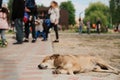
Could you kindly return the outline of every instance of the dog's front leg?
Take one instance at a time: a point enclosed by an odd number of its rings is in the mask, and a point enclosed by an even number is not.
[[[74,75],[74,74],[73,70],[69,69],[67,74],[70,75]]]

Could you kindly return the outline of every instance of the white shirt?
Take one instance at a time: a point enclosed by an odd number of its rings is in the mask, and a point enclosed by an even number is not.
[[[44,32],[43,31],[43,19],[40,19],[39,22],[40,24],[36,26],[36,31]]]
[[[59,8],[50,8],[48,12],[50,15],[50,19],[51,23],[53,23],[58,24],[59,22],[60,15],[60,11]]]

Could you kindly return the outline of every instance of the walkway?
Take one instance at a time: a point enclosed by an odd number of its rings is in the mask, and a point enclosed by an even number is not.
[[[0,48],[0,80],[107,80],[105,79],[106,78],[102,79],[96,77],[92,77],[88,75],[87,76],[83,74],[77,75],[78,76],[64,75],[65,74],[59,75],[54,75],[52,74],[52,70],[39,70],[37,67],[38,65],[45,56],[48,55],[53,54],[51,40],[50,40],[46,42],[42,42],[39,40],[38,39],[37,43],[33,44],[31,42],[27,43],[25,43],[22,45],[12,45],[13,41],[14,42],[16,41],[11,38],[13,36],[8,35],[9,46],[6,48]],[[112,80],[115,78],[111,79],[111,78],[108,80]],[[105,75],[108,76],[112,74],[107,74],[109,75]]]

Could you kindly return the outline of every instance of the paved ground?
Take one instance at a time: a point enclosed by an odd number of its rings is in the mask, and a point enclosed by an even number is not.
[[[6,48],[0,48],[0,80],[41,80],[41,76],[39,76],[43,73],[39,70],[38,70],[37,66],[40,62],[43,56],[44,58],[44,55],[47,55],[52,53],[52,47],[50,41],[46,42],[41,42],[39,39],[36,44],[29,43],[25,43],[22,45],[12,45],[13,41],[14,42],[16,41],[10,38],[13,36],[8,36],[9,46]]]
[[[29,42],[30,43],[26,43],[22,45],[12,45],[13,41],[14,42],[16,41],[11,38],[13,36],[8,35],[9,46],[6,48],[0,48],[0,80],[106,80],[104,77],[104,79],[99,77],[99,78],[95,76],[92,76],[92,77],[88,75],[87,76],[83,74],[77,75],[78,76],[62,75],[54,75],[50,72],[52,72],[52,70],[39,70],[37,67],[37,66],[43,58],[47,55],[49,55],[53,53],[52,48],[51,40],[50,40],[46,42],[42,42],[39,40],[38,39],[37,43],[33,44]],[[108,76],[112,74],[110,74],[105,75]],[[115,80],[111,78],[110,78],[110,80]]]

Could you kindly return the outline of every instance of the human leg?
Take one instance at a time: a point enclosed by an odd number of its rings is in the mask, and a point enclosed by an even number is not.
[[[23,30],[23,26],[22,19],[16,19],[15,22],[16,34],[16,39],[18,43],[22,43],[23,41],[23,35],[24,37]]]

